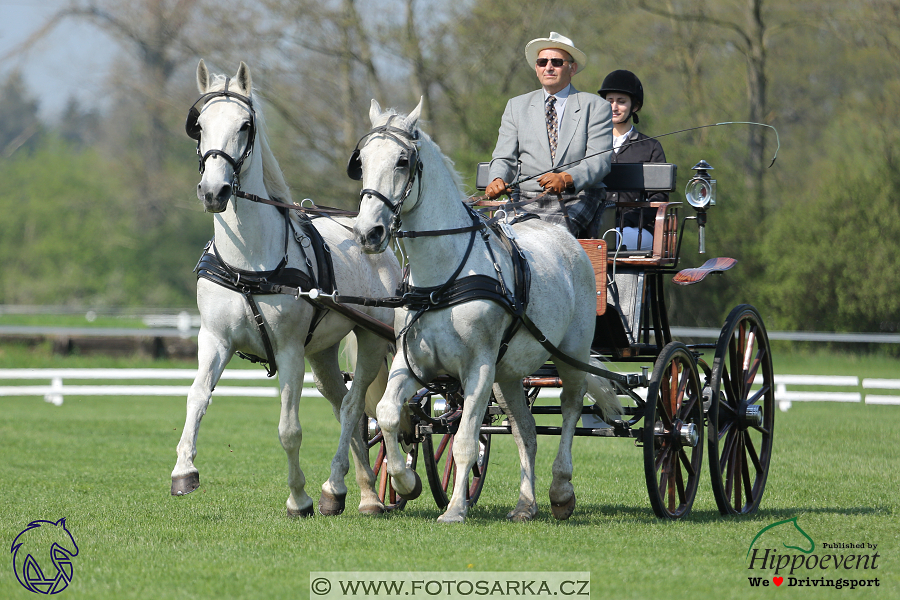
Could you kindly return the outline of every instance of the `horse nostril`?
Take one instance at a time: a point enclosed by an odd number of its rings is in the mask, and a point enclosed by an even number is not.
[[[229,184],[225,184],[220,190],[218,196],[219,200],[224,202],[228,200],[232,195],[232,186]]]
[[[367,238],[368,245],[373,246],[379,246],[382,241],[384,237],[384,227],[379,225],[371,229],[368,235],[366,236]]]

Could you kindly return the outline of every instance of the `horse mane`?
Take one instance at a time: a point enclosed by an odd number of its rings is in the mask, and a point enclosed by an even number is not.
[[[402,118],[402,122],[401,127],[410,133],[417,132],[419,141],[419,153],[427,158],[436,159],[442,161],[450,175],[452,181],[456,188],[459,192],[461,199],[467,196],[465,192],[462,177],[456,169],[454,161],[444,154],[436,143],[431,139],[429,135],[416,125],[408,121],[408,116],[398,112],[395,108],[389,108],[382,115],[386,121],[391,115],[396,115]]]
[[[250,97],[254,107],[257,133],[256,145],[262,160],[264,186],[270,198],[290,204],[292,200],[291,192],[286,182],[282,171],[268,141],[268,133],[261,99],[255,90],[251,90]],[[226,77],[220,74],[214,74],[208,91],[219,91],[224,90]]]

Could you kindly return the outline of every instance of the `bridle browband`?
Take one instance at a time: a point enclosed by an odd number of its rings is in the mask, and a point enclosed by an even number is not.
[[[232,185],[235,196],[240,195],[240,172],[245,161],[251,154],[254,146],[256,135],[256,114],[250,97],[228,90],[230,79],[226,77],[224,90],[209,92],[198,98],[189,110],[185,124],[186,135],[197,141],[197,153],[199,160],[199,172],[204,174],[206,161],[212,157],[221,157],[233,168]],[[249,115],[248,139],[244,150],[237,160],[222,150],[212,149],[202,154],[200,148],[202,131],[198,121],[203,108],[209,100],[217,97],[233,98],[245,104]]]
[[[409,172],[405,188],[399,199],[395,202],[379,191],[367,188],[360,190],[360,201],[367,195],[374,197],[383,203],[392,212],[391,231],[393,235],[400,233],[401,219],[400,215],[402,211],[403,203],[411,193],[414,184],[418,179],[419,195],[421,192],[423,164],[419,158],[418,147],[418,130],[414,129],[412,133],[400,128],[394,127],[390,123],[398,116],[395,114],[390,116],[385,124],[374,128],[360,138],[348,162],[347,173],[350,178],[359,181],[363,179],[360,144],[364,146],[370,136],[382,134],[394,139],[403,149],[404,154],[409,166]]]

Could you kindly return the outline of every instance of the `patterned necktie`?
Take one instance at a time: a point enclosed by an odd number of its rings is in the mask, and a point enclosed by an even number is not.
[[[551,154],[551,160],[555,163],[555,157],[558,141],[558,132],[557,115],[555,107],[556,97],[551,95],[547,97],[546,118],[546,122]]]

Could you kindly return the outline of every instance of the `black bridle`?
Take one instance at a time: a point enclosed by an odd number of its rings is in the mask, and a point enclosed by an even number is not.
[[[224,90],[211,92],[202,95],[190,108],[185,123],[186,134],[191,138],[197,141],[197,153],[199,160],[199,171],[202,175],[205,171],[205,162],[212,157],[221,157],[232,167],[233,172],[231,185],[235,195],[239,195],[240,187],[240,172],[245,161],[251,155],[256,137],[256,114],[250,97],[228,90],[230,78],[226,78]],[[245,104],[249,115],[249,125],[247,130],[248,140],[243,152],[237,160],[222,150],[212,149],[203,154],[200,147],[202,132],[199,122],[199,118],[203,108],[209,100],[217,97],[233,98]]]
[[[350,178],[358,181],[362,180],[361,144],[364,148],[366,141],[372,136],[380,134],[385,135],[395,140],[403,149],[400,159],[406,161],[409,170],[406,184],[400,198],[395,202],[377,190],[365,188],[360,191],[360,203],[367,194],[374,197],[383,203],[392,213],[391,228],[392,235],[399,233],[403,203],[411,193],[414,183],[418,181],[420,196],[421,192],[423,165],[418,154],[418,130],[414,129],[412,133],[400,128],[391,126],[391,122],[398,116],[392,114],[385,125],[374,128],[360,138],[348,162],[347,173]]]

